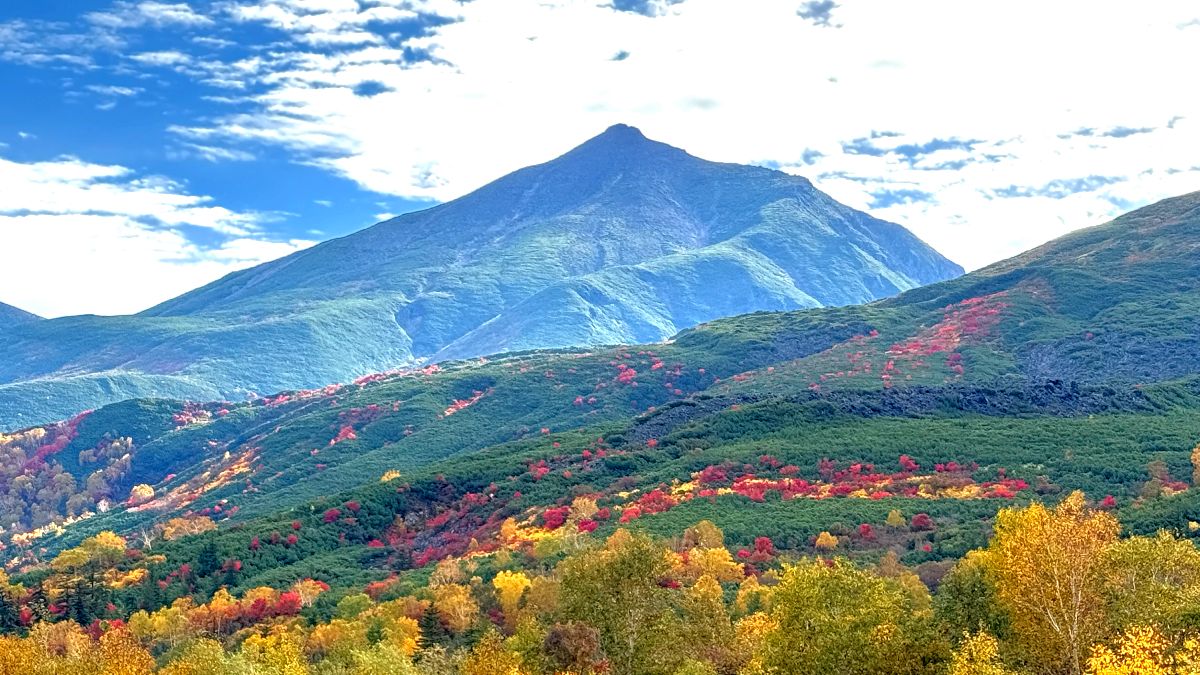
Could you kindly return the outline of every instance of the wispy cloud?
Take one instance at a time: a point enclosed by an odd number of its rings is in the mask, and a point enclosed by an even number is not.
[[[176,50],[166,50],[137,53],[132,55],[128,58],[140,64],[156,66],[172,66],[183,65],[192,63],[193,59],[190,55]]]
[[[146,25],[163,26],[186,26],[193,27],[210,26],[214,22],[209,18],[197,13],[186,3],[170,3],[151,1],[136,2],[119,1],[106,11],[92,12],[85,15],[86,20],[95,25],[117,29],[127,29],[138,28]]]
[[[138,87],[131,87],[111,85],[87,85],[85,88],[89,91],[101,95],[115,97],[131,97],[143,92],[145,89]]]

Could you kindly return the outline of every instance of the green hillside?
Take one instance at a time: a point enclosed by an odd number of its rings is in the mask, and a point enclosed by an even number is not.
[[[600,439],[624,459],[602,463],[595,477],[548,480],[533,501],[525,492],[519,513],[547,505],[579,486],[600,490],[687,482],[693,472],[725,462],[754,464],[768,454],[812,477],[820,460],[892,466],[903,453],[924,465],[955,462],[992,478],[1000,468],[1042,491],[1077,489],[1133,498],[1146,480],[1146,463],[1161,458],[1175,477],[1187,474],[1188,452],[1200,436],[1194,417],[1200,361],[1195,360],[1197,277],[1190,245],[1200,221],[1196,193],[1149,207],[975,273],[868,305],[741,316],[700,325],[659,346],[520,353],[366,377],[355,383],[237,403],[186,404],[164,400],[133,401],[102,408],[74,423],[53,425],[36,440],[9,440],[9,452],[44,456],[46,464],[24,468],[36,484],[57,485],[37,507],[21,502],[10,479],[7,520],[24,530],[124,501],[138,483],[155,486],[155,501],[132,509],[113,508],[68,529],[63,542],[102,528],[129,531],[175,514],[219,511],[234,523],[312,504],[396,470],[407,479],[453,472],[465,478],[445,488],[460,496],[477,483],[509,484],[534,461],[572,465],[568,454]],[[81,452],[105,455],[104,448],[129,436],[133,443],[90,462],[76,461]],[[826,522],[818,507],[806,505],[813,523]],[[38,450],[63,433],[62,449]]]

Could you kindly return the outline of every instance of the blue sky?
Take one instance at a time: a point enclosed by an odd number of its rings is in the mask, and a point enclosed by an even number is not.
[[[903,224],[970,269],[1151,201],[1200,188],[1200,101],[1188,79],[1191,65],[1200,62],[1200,6],[1184,0],[1136,7],[1116,2],[1072,3],[867,0],[732,3],[722,0],[242,0],[59,2],[9,0],[0,9],[0,230],[0,300],[46,315],[135,312],[233,271],[470,191],[508,171],[555,156],[616,122],[635,124],[650,136],[714,160],[760,164],[807,176],[837,199]]]

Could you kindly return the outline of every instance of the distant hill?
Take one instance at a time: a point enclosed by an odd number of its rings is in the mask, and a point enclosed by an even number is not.
[[[41,317],[4,303],[0,303],[0,330],[4,330],[5,327],[37,320],[41,320]]]
[[[841,205],[801,178],[765,168],[708,162],[644,137],[637,129],[619,124],[555,160],[517,171],[455,201],[387,221],[355,234],[229,276],[133,317],[75,317],[19,326],[0,335],[0,349],[12,357],[0,364],[0,429],[40,421],[125,398],[153,395],[198,399],[243,398],[247,393],[313,386],[400,366],[520,350],[660,341],[701,322],[749,312],[858,304],[959,275],[963,271],[903,228]]]

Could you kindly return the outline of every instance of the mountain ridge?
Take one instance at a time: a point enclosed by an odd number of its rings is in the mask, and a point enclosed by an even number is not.
[[[862,303],[959,274],[963,271],[903,228],[841,205],[804,179],[766,168],[710,162],[646,137],[630,126],[616,125],[553,160],[518,170],[456,200],[396,218],[224,278],[131,317],[77,317],[6,331],[0,346],[18,357],[0,371],[0,427],[35,421],[27,412],[41,401],[62,402],[48,417],[64,417],[73,408],[92,407],[131,393],[147,396],[195,391],[194,399],[242,398],[254,392],[310,387],[406,365],[533,349],[661,341],[696,323],[747,312]],[[26,414],[17,419],[18,399]]]
[[[0,331],[6,325],[43,320],[43,318],[35,314],[28,312],[17,307],[0,302]]]

